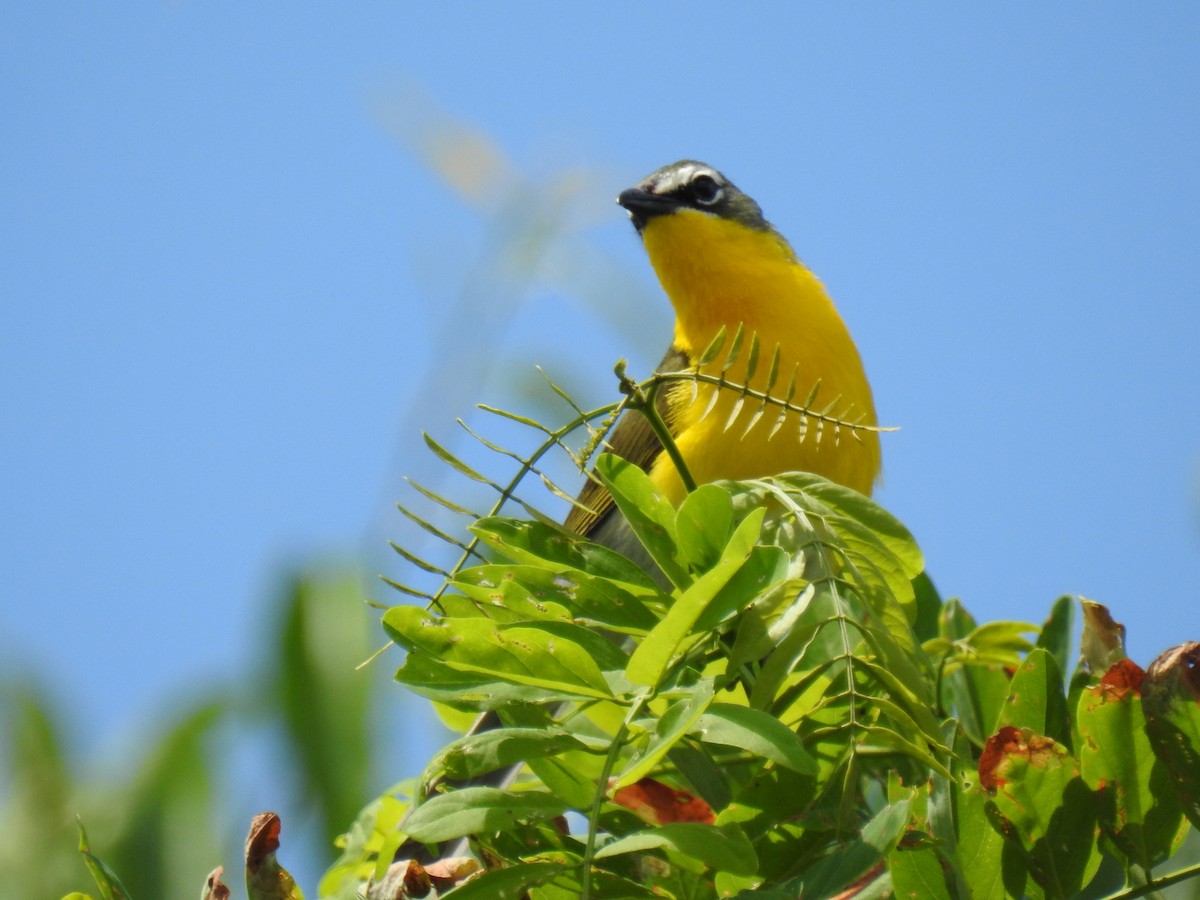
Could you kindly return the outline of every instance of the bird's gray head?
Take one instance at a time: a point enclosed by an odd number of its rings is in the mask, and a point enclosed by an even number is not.
[[[623,191],[616,201],[627,210],[636,229],[640,233],[650,219],[682,209],[689,209],[739,222],[751,228],[766,230],[771,228],[757,203],[741,191],[719,171],[701,162],[693,160],[681,160],[651,173],[634,187]]]

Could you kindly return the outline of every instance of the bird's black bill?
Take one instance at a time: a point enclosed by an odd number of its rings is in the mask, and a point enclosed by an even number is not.
[[[681,205],[680,200],[673,196],[652,193],[640,188],[630,188],[621,192],[617,199],[618,204],[627,210],[636,228],[640,232],[648,220],[656,216],[671,213]]]

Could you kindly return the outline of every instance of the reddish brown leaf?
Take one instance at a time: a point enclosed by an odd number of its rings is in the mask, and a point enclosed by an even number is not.
[[[482,867],[479,861],[471,857],[445,857],[428,865],[426,870],[433,884],[438,890],[439,894],[444,893],[457,886],[470,877],[480,871]]]
[[[988,738],[978,764],[978,772],[981,784],[989,793],[993,793],[1004,783],[996,774],[997,768],[1007,753],[1019,747],[1019,730],[1013,726],[1004,726],[994,735]]]
[[[711,824],[715,823],[715,816],[711,808],[703,799],[650,778],[643,778],[634,784],[617,790],[612,798],[614,802],[628,809],[648,824],[657,825],[681,822]]]
[[[218,866],[207,877],[202,895],[202,900],[229,900],[231,893],[230,888],[222,881],[223,867]]]
[[[298,900],[302,895],[290,874],[279,865],[275,855],[280,845],[281,822],[279,816],[272,812],[266,812],[253,817],[245,848],[246,880],[249,900]]]
[[[1136,694],[1140,692],[1145,673],[1136,663],[1126,658],[1115,663],[1104,673],[1099,683],[1093,691],[1098,694],[1103,694],[1108,701],[1112,702],[1121,700],[1131,691]]]
[[[278,849],[280,845],[279,837],[281,829],[281,822],[279,816],[272,812],[264,812],[253,817],[245,848],[245,858],[247,870],[252,873],[257,871],[268,857],[273,855]]]
[[[978,770],[981,784],[988,791],[993,793],[1006,782],[998,773],[1005,759],[1014,756],[1024,757],[1031,766],[1044,767],[1056,757],[1056,742],[1051,738],[1037,734],[1028,729],[1018,729],[1013,726],[1005,726],[988,739],[980,759]]]

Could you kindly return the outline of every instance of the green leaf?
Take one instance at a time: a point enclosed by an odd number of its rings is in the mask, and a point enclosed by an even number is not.
[[[900,752],[911,758],[919,761],[931,769],[946,777],[951,777],[944,763],[931,753],[927,745],[927,737],[923,740],[912,740],[893,729],[876,725],[861,725],[855,730],[863,736],[861,747],[864,751],[883,749]]]
[[[501,708],[515,704],[539,704],[559,702],[578,698],[577,691],[554,690],[538,686],[501,681],[488,674],[463,671],[456,669],[422,653],[411,653],[395,674],[395,680],[421,697],[459,709],[476,711]]]
[[[475,567],[458,572],[453,585],[487,606],[488,614],[497,609],[508,610],[517,619],[571,618],[582,624],[594,624],[606,630],[621,633],[643,634],[655,625],[659,619],[637,595],[604,578],[598,578],[581,571],[557,572],[542,566],[502,564]]]
[[[534,758],[554,755],[570,750],[588,750],[587,745],[562,729],[550,728],[506,727],[467,735],[455,741],[438,753],[426,770],[426,779],[442,771],[452,779],[461,780],[473,777]]]
[[[361,878],[370,872],[377,881],[383,878],[404,838],[398,826],[407,812],[409,804],[395,795],[408,791],[397,785],[363,807],[345,834],[335,842],[341,849],[340,856],[321,878],[318,887],[318,897],[353,895]]]
[[[704,867],[737,875],[753,875],[757,867],[757,859],[753,846],[736,826],[719,826],[691,823],[673,823],[638,832],[607,844],[595,853],[595,859],[604,859],[628,853],[660,848],[701,863]]]
[[[82,854],[86,865],[97,885],[103,900],[127,900],[130,896],[116,875],[108,865],[91,852],[85,828],[80,820],[77,824],[78,832],[78,850]]]
[[[733,799],[732,787],[725,771],[704,748],[691,742],[677,743],[669,752],[668,759],[688,785],[714,810],[724,810]]]
[[[1154,751],[1164,764],[1172,779],[1185,814],[1194,827],[1200,828],[1200,674],[1200,643],[1192,642],[1183,644],[1164,652],[1149,666],[1143,686],[1143,706]]]
[[[750,696],[750,707],[767,710],[772,708],[792,673],[813,650],[819,658],[826,660],[838,654],[842,648],[832,645],[826,654],[816,640],[823,625],[836,620],[836,603],[828,591],[817,592],[812,584],[802,588],[794,582],[787,582],[787,595],[793,598],[785,613],[772,622],[769,630],[764,629],[743,647],[739,647],[740,641],[735,641],[734,656],[740,660],[750,661],[755,656],[749,651],[763,646],[764,640],[771,649],[756,678]]]
[[[658,721],[656,730],[644,750],[634,758],[618,778],[614,788],[630,785],[648,775],[662,759],[693,726],[713,701],[713,681],[705,679],[689,687],[689,695],[671,705]]]
[[[490,869],[468,880],[454,890],[453,897],[459,900],[521,900],[529,895],[530,889],[549,882],[559,875],[565,868],[564,864],[553,862],[521,862],[507,867]]]
[[[490,869],[464,883],[455,889],[454,895],[457,900],[521,900],[529,895],[529,889],[554,880],[566,867],[561,863],[518,863],[502,869]]]
[[[468,787],[432,797],[415,809],[401,827],[412,838],[424,844],[436,843],[472,834],[505,831],[519,821],[552,818],[563,814],[568,806],[554,795],[541,791],[512,791],[486,787]]]
[[[763,595],[774,590],[788,575],[790,557],[781,547],[755,545],[746,560],[728,582],[721,588],[696,621],[694,631],[701,632],[713,630],[746,608]]]
[[[859,838],[839,843],[834,852],[812,865],[804,875],[787,884],[795,885],[795,896],[812,897],[827,897],[844,889],[866,873],[895,848],[908,823],[911,807],[910,800],[904,799],[887,805],[872,817],[862,829]]]
[[[1001,709],[995,730],[1009,725],[1019,728],[1027,728],[1036,734],[1045,735],[1069,748],[1071,743],[1069,718],[1067,710],[1063,677],[1053,656],[1046,649],[1038,648],[1031,652],[1015,673],[1010,683],[1008,703]]]
[[[766,510],[760,509],[747,516],[736,528],[717,565],[699,578],[676,599],[661,622],[648,634],[631,656],[625,673],[632,683],[654,687],[658,685],[667,669],[675,662],[679,649],[692,634],[695,624],[722,587],[732,578],[748,557],[755,544]]]
[[[1029,623],[1013,621],[995,621],[980,626],[974,629],[964,640],[976,657],[987,662],[1015,666],[1019,664],[1022,654],[1028,654],[1035,646],[1024,636],[1037,630],[1035,626]]]
[[[924,559],[915,538],[899,520],[881,506],[858,492],[811,473],[794,472],[776,480],[781,484],[804,491],[847,518],[860,524],[878,539],[901,564],[906,578],[911,581],[924,570]]]
[[[934,771],[930,776],[928,789],[920,788],[925,797],[927,829],[935,845],[935,850],[945,870],[945,881],[953,897],[968,897],[969,893],[960,858],[959,834],[957,824],[957,809],[962,786],[958,778],[960,762],[964,757],[971,759],[970,751],[957,721],[952,718],[943,718],[941,722],[941,743],[949,749],[959,745],[961,756],[947,751],[952,771],[950,777]]]
[[[1041,627],[1037,638],[1036,645],[1047,650],[1054,658],[1061,672],[1066,673],[1071,671],[1070,663],[1073,634],[1074,596],[1062,595],[1054,602],[1049,615]]]
[[[1009,696],[1010,676],[997,664],[977,665],[966,659],[963,664],[943,674],[941,689],[942,703],[959,718],[965,732],[975,744],[982,745],[988,736],[994,732],[1001,711]]]
[[[932,579],[926,571],[913,578],[913,590],[917,613],[913,628],[918,640],[924,642],[936,636],[938,631],[938,617],[944,604]]]
[[[888,870],[891,874],[894,898],[906,898],[917,900],[951,900],[952,896],[947,885],[942,863],[932,846],[926,844],[916,847],[899,846],[888,854]]]
[[[640,467],[618,456],[606,453],[601,455],[596,463],[596,470],[613,497],[614,502],[651,557],[674,586],[682,588],[692,582],[685,565],[681,563],[675,526],[676,511]]]
[[[1079,700],[1076,719],[1080,737],[1080,774],[1091,789],[1101,795],[1101,827],[1130,862],[1148,870],[1171,855],[1184,816],[1166,766],[1154,755],[1148,735],[1139,692],[1143,672],[1127,658],[1111,667],[1101,682],[1084,690]]]
[[[620,554],[582,539],[564,529],[538,521],[527,521],[498,517],[485,517],[475,522],[470,529],[483,543],[505,558],[517,563],[538,566],[556,571],[582,572],[616,582],[641,596],[656,596],[660,592],[650,577],[636,564]]]
[[[988,795],[978,783],[967,783],[957,793],[958,851],[962,874],[973,900],[1004,900],[1008,896],[1022,897],[1027,871],[1014,852],[1008,852],[1006,872],[1006,845],[1002,833],[993,826],[987,814]]]
[[[438,600],[439,613],[450,618],[486,618],[499,626],[521,622],[574,621],[573,613],[554,593],[532,590],[509,575],[510,570],[519,568],[530,569],[535,567],[500,564],[477,567],[461,571],[449,583],[462,594],[446,592]]]
[[[383,616],[384,626],[395,641],[410,650],[426,653],[461,671],[485,674],[515,682],[589,697],[606,699],[612,696],[608,685],[589,649],[561,635],[533,627],[515,626],[500,628],[487,620],[436,617],[417,607],[397,606],[389,609]]]
[[[720,558],[733,530],[733,506],[728,491],[714,484],[705,484],[700,486],[686,497],[675,515],[675,527],[681,561],[695,571],[704,571],[713,567]]]
[[[773,716],[760,710],[724,703],[717,703],[710,706],[705,714],[700,717],[692,733],[705,742],[740,748],[752,754],[802,774],[817,775],[817,765],[797,735]]]
[[[1050,896],[1063,897],[1076,893],[1098,868],[1100,858],[1095,839],[1097,816],[1095,797],[1077,773],[1075,761],[1064,745],[1030,730],[1006,726],[990,739],[979,764],[981,781],[992,793],[990,808],[1002,820],[1004,833],[1022,849],[1031,875]]]

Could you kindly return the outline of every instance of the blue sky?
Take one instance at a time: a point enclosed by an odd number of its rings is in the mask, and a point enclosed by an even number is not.
[[[1144,666],[1163,648],[1200,635],[1194,576],[1200,565],[1200,314],[1196,268],[1200,237],[1200,7],[1186,4],[757,4],[457,5],[455,4],[9,4],[0,15],[0,547],[0,658],[8,671],[33,665],[72,706],[81,752],[112,750],[222,666],[245,668],[281,566],[315,556],[365,558],[368,570],[406,577],[385,542],[406,532],[391,503],[406,497],[400,476],[431,471],[416,432],[447,434],[475,400],[521,409],[534,364],[599,402],[609,396],[617,356],[647,374],[669,338],[669,311],[614,195],[652,169],[686,155],[716,164],[751,194],[831,290],[860,344],[883,420],[903,430],[884,438],[885,481],[877,497],[915,531],[943,594],[961,596],[979,618],[1042,619],[1056,595],[1077,591],[1109,605],[1130,630],[1130,653]],[[503,230],[482,225],[480,208],[514,215],[553,202],[565,172],[584,173],[568,200],[568,238],[549,247],[529,286],[480,280],[505,250]],[[413,148],[442,115],[488,136],[505,174],[471,206]],[[449,334],[489,363],[436,344]]]

